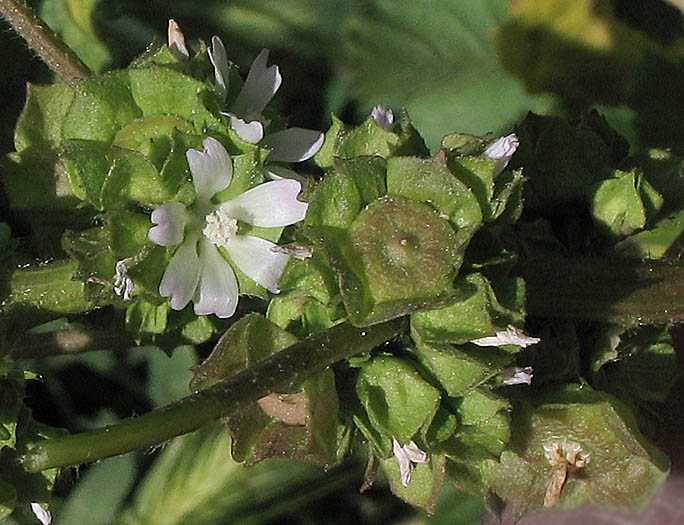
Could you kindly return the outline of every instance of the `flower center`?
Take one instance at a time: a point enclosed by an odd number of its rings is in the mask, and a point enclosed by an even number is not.
[[[213,212],[205,215],[205,226],[202,231],[204,236],[216,245],[225,246],[231,238],[237,234],[238,228],[237,220],[230,217],[223,209],[219,208]]]

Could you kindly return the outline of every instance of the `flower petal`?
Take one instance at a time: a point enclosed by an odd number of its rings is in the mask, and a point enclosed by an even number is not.
[[[239,291],[237,281],[234,273],[228,262],[222,257],[215,246],[208,240],[204,238],[200,240],[200,278],[196,296],[194,300],[194,310],[197,315],[205,315],[214,314],[221,318],[231,317],[237,308]]]
[[[412,463],[426,463],[429,461],[429,457],[427,453],[421,450],[418,446],[414,441],[409,441],[403,448],[407,455],[409,459]]]
[[[394,123],[394,116],[392,110],[384,106],[380,105],[376,105],[372,110],[370,115],[377,124],[384,129],[388,131],[392,131]]]
[[[300,162],[309,159],[319,151],[322,146],[324,141],[324,137],[323,133],[317,131],[300,128],[291,128],[268,135],[261,141],[260,146],[272,150],[267,160],[271,161],[294,162]]]
[[[197,235],[188,235],[177,249],[165,271],[160,284],[159,292],[162,297],[171,297],[170,305],[173,310],[182,310],[192,299],[200,277],[200,270],[199,259],[197,253]]]
[[[184,205],[177,202],[170,202],[154,210],[151,215],[151,221],[156,225],[149,230],[148,237],[153,243],[163,246],[169,246],[179,244],[183,239],[184,229],[189,220],[188,214]]]
[[[411,463],[407,453],[397,440],[393,438],[393,453],[398,462],[400,470],[400,476],[402,485],[406,487],[409,485],[411,478]]]
[[[491,346],[516,345],[524,348],[539,343],[541,339],[539,338],[525,335],[523,331],[512,325],[509,325],[505,330],[496,332],[494,336],[485,337],[469,341],[479,346]]]
[[[173,19],[169,19],[167,33],[167,40],[169,49],[179,62],[186,62],[189,58],[189,53],[187,49],[184,35],[176,21]]]
[[[528,366],[529,367],[509,367],[504,369],[501,374],[502,382],[504,385],[531,384],[533,377],[533,368]]]
[[[202,201],[208,201],[218,192],[228,187],[232,179],[232,162],[230,157],[222,144],[217,140],[212,137],[208,137],[203,141],[204,153],[190,148],[186,153],[198,199]]]
[[[251,279],[273,293],[279,293],[277,286],[278,282],[289,259],[289,255],[270,250],[275,244],[267,240],[251,236],[238,235],[231,239],[225,247],[233,262]]]
[[[236,132],[241,139],[252,144],[256,144],[262,140],[264,132],[263,124],[259,120],[246,121],[232,114],[227,114],[230,116],[232,129]]]
[[[263,49],[251,65],[250,70],[240,93],[232,106],[232,112],[241,117],[247,117],[259,115],[278,90],[282,82],[282,78],[277,66],[266,67],[269,52],[268,49]]]
[[[513,133],[500,138],[488,147],[483,153],[484,158],[498,161],[495,170],[495,175],[503,171],[514,154],[519,144],[519,138]]]
[[[215,79],[217,88],[220,93],[222,98],[225,99],[228,91],[229,73],[229,69],[226,51],[221,39],[217,36],[213,36],[211,41],[212,45],[208,52],[209,58],[214,68]]]
[[[42,525],[51,525],[52,521],[51,513],[45,508],[37,502],[31,502],[30,507],[35,516]]]
[[[259,227],[279,227],[293,224],[304,219],[309,204],[296,200],[302,186],[298,181],[291,179],[282,179],[275,181],[270,181],[259,185],[222,204],[221,208],[228,216]]]

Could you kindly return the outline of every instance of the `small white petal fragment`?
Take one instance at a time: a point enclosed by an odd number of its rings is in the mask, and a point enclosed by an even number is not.
[[[196,235],[189,235],[180,245],[173,256],[163,275],[159,288],[159,292],[162,297],[171,297],[170,305],[173,310],[182,310],[190,301],[194,296],[200,276],[200,265],[196,247],[197,243],[197,239]]]
[[[289,260],[289,256],[272,250],[274,243],[257,237],[240,235],[233,238],[225,247],[232,261],[251,279],[273,293],[279,293],[278,282]]]
[[[498,161],[496,167],[495,174],[497,174],[504,170],[510,160],[517,149],[519,142],[518,137],[514,134],[510,134],[500,138],[488,147],[483,153],[483,157],[492,160]]]
[[[184,229],[189,220],[189,216],[184,205],[177,202],[172,202],[163,205],[153,211],[151,215],[151,221],[156,225],[149,230],[148,237],[153,243],[163,246],[170,246],[178,244],[183,240]]]
[[[214,69],[215,80],[217,88],[222,98],[226,97],[228,91],[229,75],[229,69],[226,50],[221,40],[218,36],[213,36],[211,42],[211,47],[208,51],[209,57]]]
[[[510,367],[503,370],[501,374],[503,384],[506,385],[531,384],[533,377],[533,367]]]
[[[234,273],[228,262],[222,257],[214,245],[207,239],[202,239],[199,246],[200,254],[200,277],[196,296],[194,300],[194,310],[197,315],[205,315],[214,314],[220,318],[227,318],[232,316],[237,308],[239,293],[238,284]]]
[[[384,129],[388,131],[392,131],[394,124],[394,116],[392,110],[384,106],[380,105],[376,105],[372,110],[370,115],[377,124]]]
[[[128,258],[117,261],[115,266],[114,287],[115,294],[122,296],[124,301],[128,301],[131,299],[131,295],[135,287],[133,280],[127,276],[127,271],[132,260],[132,258]]]
[[[259,145],[272,151],[267,159],[270,161],[293,162],[301,162],[310,158],[316,154],[322,146],[325,138],[322,132],[296,127],[287,129],[265,136]]]
[[[184,35],[176,21],[169,18],[167,34],[169,48],[178,61],[183,62],[188,60],[189,56]]]
[[[402,485],[406,487],[408,486],[411,480],[411,476],[412,464],[426,463],[430,460],[428,454],[421,450],[413,441],[409,441],[406,445],[402,446],[400,444],[397,440],[393,438],[393,452],[399,464],[401,481]]]
[[[51,525],[52,522],[51,513],[47,510],[40,504],[33,501],[30,505],[31,510],[42,525]]]
[[[242,89],[232,107],[232,111],[237,115],[244,117],[254,116],[259,115],[278,90],[282,82],[282,78],[277,66],[266,67],[268,59],[268,49],[263,49],[253,62]]]
[[[539,343],[541,339],[536,337],[527,336],[519,329],[511,325],[509,325],[505,330],[497,332],[494,336],[480,338],[470,341],[479,346],[491,346],[516,345],[524,348]]]
[[[568,477],[573,472],[586,466],[591,461],[591,454],[584,451],[580,444],[564,440],[560,442],[557,441],[543,445],[544,454],[551,467],[547,488],[544,499],[544,506],[548,508],[555,506],[558,502]]]
[[[206,203],[218,192],[228,187],[232,179],[232,163],[229,155],[221,143],[212,137],[208,137],[203,141],[204,153],[190,148],[185,154],[189,164],[198,200]]]
[[[240,118],[232,114],[228,114],[231,120],[231,126],[241,139],[251,144],[257,144],[263,139],[264,133],[264,129],[263,125],[259,120],[247,121]]]
[[[298,181],[291,179],[283,179],[275,181],[270,181],[259,185],[222,204],[221,209],[229,216],[258,227],[281,227],[296,223],[304,219],[309,205],[296,199],[302,187]]]

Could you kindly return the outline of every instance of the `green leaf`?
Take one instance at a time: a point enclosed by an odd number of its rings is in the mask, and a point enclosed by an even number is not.
[[[407,108],[431,149],[435,149],[443,136],[455,129],[480,134],[506,127],[521,114],[531,108],[543,111],[549,108],[548,100],[530,97],[512,76],[505,72],[499,62],[492,35],[497,26],[507,17],[508,3],[486,0],[465,2],[451,0],[434,3],[428,0],[411,1],[376,0],[365,4],[363,9],[344,23],[342,36],[343,50],[342,63],[344,67],[341,80],[353,97],[363,101],[366,113],[373,105],[382,104]]]

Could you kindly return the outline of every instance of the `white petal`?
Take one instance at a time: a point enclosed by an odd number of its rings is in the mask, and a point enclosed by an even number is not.
[[[266,67],[269,50],[263,49],[251,65],[250,70],[240,93],[232,106],[232,112],[239,116],[244,117],[254,116],[260,114],[275,94],[281,85],[282,79],[277,66]]]
[[[307,160],[317,153],[323,145],[324,139],[323,133],[317,131],[300,128],[291,128],[265,136],[259,145],[272,151],[267,159],[270,161],[297,162]]]
[[[300,183],[292,179],[283,179],[275,181],[270,181],[259,185],[222,204],[221,209],[225,211],[228,216],[259,227],[278,227],[290,225],[303,220],[307,212],[308,204],[297,200],[297,196],[301,189]]]
[[[135,288],[135,284],[131,278],[127,276],[127,272],[129,265],[133,263],[133,257],[120,260],[116,262],[115,267],[114,285],[113,287],[116,294],[122,296],[124,301],[128,301],[131,299],[131,295]]]
[[[216,85],[223,99],[225,99],[228,91],[229,75],[229,69],[226,51],[221,39],[217,36],[213,36],[211,49],[208,50],[208,54],[214,70]]]
[[[429,461],[429,457],[427,453],[421,450],[415,442],[409,441],[403,448],[407,455],[409,459],[412,463],[426,463]]]
[[[533,377],[533,367],[510,367],[503,370],[501,374],[503,385],[531,384]]]
[[[251,279],[273,293],[279,293],[277,286],[283,271],[288,262],[289,256],[285,254],[272,251],[273,243],[263,239],[251,236],[238,235],[231,239],[225,247],[233,262]]]
[[[409,485],[411,478],[411,464],[408,456],[404,449],[397,440],[393,438],[393,452],[399,464],[401,481],[402,485],[406,487]]]
[[[197,315],[205,315],[214,314],[221,318],[231,317],[235,312],[238,302],[238,284],[234,273],[228,262],[222,257],[214,245],[208,239],[200,239],[200,263],[201,267],[199,284],[194,302],[194,310]]]
[[[43,506],[33,501],[30,505],[32,511],[38,520],[43,525],[51,525],[52,521],[50,512],[43,507]]]
[[[470,342],[480,346],[492,346],[515,345],[525,348],[538,343],[542,339],[535,337],[527,336],[519,329],[511,325],[509,325],[505,330],[497,332],[494,336],[485,337],[473,340]]]
[[[168,41],[168,46],[178,61],[187,61],[189,57],[189,53],[187,49],[184,35],[176,21],[171,18],[168,23],[167,35]]]
[[[205,202],[209,200],[218,192],[228,187],[232,179],[232,162],[230,157],[221,143],[212,137],[208,137],[203,141],[204,153],[190,148],[186,153],[198,199]]]
[[[510,160],[517,149],[519,142],[518,137],[514,134],[510,134],[500,138],[492,144],[483,152],[483,156],[488,159],[499,161],[496,166],[496,174],[497,174],[504,170]]]
[[[184,205],[177,202],[170,202],[154,210],[151,215],[151,222],[157,224],[148,231],[148,237],[153,243],[163,246],[169,246],[179,244],[183,239],[184,229],[189,220],[189,216]]]
[[[373,119],[379,126],[388,131],[392,130],[394,122],[394,116],[392,111],[384,106],[380,105],[376,105],[372,110],[370,115]]]
[[[264,132],[263,124],[259,120],[247,121],[243,120],[232,114],[229,114],[231,121],[231,126],[241,139],[252,144],[256,144],[262,140]]]
[[[193,297],[200,277],[200,270],[199,259],[197,253],[197,237],[193,235],[185,237],[186,238],[177,249],[165,271],[160,284],[159,292],[162,297],[171,297],[170,305],[173,310],[182,310],[190,301]]]

